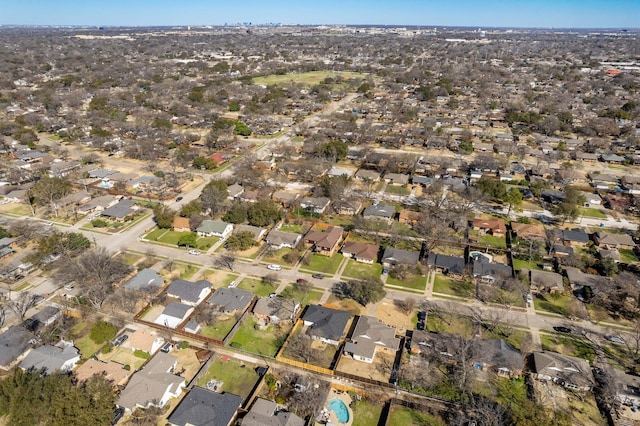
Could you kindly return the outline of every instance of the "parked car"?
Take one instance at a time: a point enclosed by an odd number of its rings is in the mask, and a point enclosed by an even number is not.
[[[67,285],[66,286],[65,284],[64,289],[69,291],[73,289],[74,287],[74,285],[70,284]]]
[[[316,273],[312,275],[313,278],[318,279],[323,279],[325,277],[324,274],[318,273]]]
[[[424,331],[426,327],[424,321],[419,321],[417,324],[417,330]]]
[[[238,283],[237,280],[235,280],[231,282],[228,286],[228,288],[233,288],[237,287]]]
[[[123,416],[125,412],[125,411],[123,408],[119,407],[115,409],[114,416],[111,422],[111,424],[112,426],[117,424],[118,422]]]
[[[623,338],[616,336],[611,335],[609,336],[605,336],[605,339],[613,343],[622,344],[626,344],[626,342]]]
[[[308,280],[301,278],[300,278],[296,280],[296,283],[300,284],[304,284],[308,283]]]
[[[200,251],[198,250],[192,249],[191,251],[190,249],[188,253],[191,255],[200,255]]]
[[[554,330],[561,333],[566,333],[570,334],[572,331],[570,328],[562,326],[556,326],[552,328],[554,329]]]
[[[46,226],[53,226],[53,223],[49,221],[42,223]]]
[[[171,342],[168,342],[164,344],[160,350],[161,352],[168,353],[171,351],[173,346]]]
[[[184,199],[183,198],[182,196],[178,196],[176,199],[176,202],[178,202]]]
[[[418,320],[421,321],[425,321],[427,316],[427,313],[424,311],[419,311],[417,315]]]
[[[279,265],[275,264],[269,264],[267,267],[267,269],[275,271],[279,271],[283,268]]]
[[[120,346],[123,343],[128,339],[128,335],[124,334],[115,339],[113,343],[116,347]]]

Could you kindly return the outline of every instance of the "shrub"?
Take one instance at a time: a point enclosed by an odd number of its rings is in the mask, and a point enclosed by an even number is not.
[[[113,345],[111,344],[107,344],[109,345],[105,345],[101,350],[101,353],[104,354],[106,354],[112,351],[113,349]]]
[[[108,226],[108,222],[106,220],[102,219],[93,219],[95,220],[91,221],[91,225],[96,228],[101,228],[106,227]]]
[[[185,349],[189,348],[189,343],[187,341],[183,341],[178,344],[178,349]]]
[[[150,358],[150,354],[148,352],[138,349],[137,348],[134,352],[134,356],[144,359],[148,359]]]
[[[98,344],[104,343],[112,339],[116,336],[117,331],[117,327],[112,324],[105,321],[97,321],[92,327],[90,331],[90,336],[91,340]]]
[[[127,365],[124,365],[123,369],[127,370],[125,371],[129,371],[131,370],[131,366],[129,364],[125,364]]]

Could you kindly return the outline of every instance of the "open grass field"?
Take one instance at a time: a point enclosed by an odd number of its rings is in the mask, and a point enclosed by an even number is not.
[[[579,208],[580,215],[586,217],[591,218],[602,219],[606,219],[607,217],[606,213],[600,209],[594,208],[590,208],[583,207]]]
[[[306,294],[296,289],[295,285],[291,284],[285,288],[280,294],[282,297],[300,302],[300,305],[303,306],[317,304],[321,298],[323,293],[321,290],[312,290],[307,293]]]
[[[284,85],[293,82],[300,84],[311,86],[319,84],[328,77],[333,78],[340,77],[344,79],[363,79],[367,77],[363,74],[348,72],[316,71],[302,73],[279,75],[271,75],[253,78],[253,84],[274,85]]]
[[[256,322],[252,315],[245,319],[242,325],[235,334],[229,345],[234,348],[243,350],[248,352],[271,357],[275,356],[284,341],[284,337],[290,331],[272,325],[264,329],[260,329],[256,328]]]
[[[554,294],[548,294],[541,297],[534,297],[534,306],[536,310],[540,310],[564,316],[570,316],[570,305],[574,299],[570,296],[556,293]]]
[[[247,397],[251,390],[259,379],[258,374],[254,371],[256,366],[225,357],[219,356],[211,365],[205,374],[198,379],[197,385],[206,389],[206,384],[211,380],[222,381],[222,391],[231,393],[245,397]]]

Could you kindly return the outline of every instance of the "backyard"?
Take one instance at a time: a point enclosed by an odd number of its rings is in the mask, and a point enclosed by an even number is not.
[[[253,316],[248,316],[233,337],[229,345],[234,348],[269,357],[274,357],[277,353],[290,329],[290,326],[282,328],[272,325],[269,326],[265,329],[259,329]]]
[[[335,253],[332,257],[317,254],[313,253],[311,256],[310,261],[308,265],[303,264],[300,268],[302,270],[308,270],[314,272],[318,272],[328,274],[335,274],[343,260],[345,260],[344,256]]]
[[[477,242],[474,244],[484,247],[491,247],[501,249],[506,249],[506,237],[498,237],[488,234],[484,234],[477,231],[469,230],[469,240]]]
[[[403,406],[393,405],[390,409],[387,424],[392,425],[415,426],[429,425],[432,426],[446,426],[446,422],[440,418],[427,413],[411,409]]]
[[[377,426],[382,412],[382,406],[375,404],[364,399],[352,402],[350,407],[353,411],[353,421],[352,426]]]
[[[249,364],[231,359],[226,356],[218,356],[208,369],[207,372],[198,379],[197,385],[207,389],[207,383],[213,380],[221,382],[222,391],[238,395],[246,398],[259,379],[258,375],[253,364]]]
[[[203,326],[199,334],[206,337],[219,340],[223,340],[231,330],[238,320],[233,316],[225,317],[221,316],[216,318],[213,324]]]

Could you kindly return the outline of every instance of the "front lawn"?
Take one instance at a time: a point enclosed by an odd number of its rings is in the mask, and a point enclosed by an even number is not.
[[[280,328],[273,325],[268,326],[266,329],[259,329],[253,316],[248,316],[233,337],[229,345],[234,348],[269,357],[274,357],[277,353],[283,342],[289,330]]]
[[[292,300],[300,302],[300,305],[303,306],[317,304],[321,298],[323,293],[322,291],[313,289],[306,294],[296,289],[296,286],[292,284],[286,287],[279,295],[283,297]]]
[[[411,290],[417,290],[424,291],[426,284],[427,277],[418,274],[414,274],[411,279],[407,280],[400,280],[393,277],[390,274],[387,279],[386,284],[405,288]]]
[[[207,372],[198,379],[197,385],[201,387],[206,388],[207,383],[211,380],[222,382],[222,391],[238,395],[246,398],[254,387],[259,378],[254,365],[232,359],[225,356],[218,356],[208,369]]]
[[[277,288],[279,283],[273,286],[269,284],[264,283],[259,280],[249,278],[245,278],[238,284],[238,288],[244,289],[249,291],[260,297],[265,297],[274,292]]]
[[[412,189],[407,186],[389,185],[388,184],[385,190],[385,193],[390,194],[403,196],[407,196],[411,194],[411,190]]]
[[[380,277],[383,267],[380,263],[368,264],[358,262],[352,259],[349,259],[342,275],[343,276],[354,278],[373,277]]]
[[[348,298],[342,299],[337,298],[333,293],[323,305],[323,306],[328,307],[333,309],[342,310],[350,312],[355,315],[359,315],[363,308],[360,304],[353,300]]]
[[[231,330],[236,323],[236,318],[233,316],[226,318],[216,319],[212,325],[203,326],[199,334],[207,337],[219,340],[223,340]]]
[[[353,411],[353,421],[352,426],[377,426],[379,422],[382,411],[382,406],[370,402],[364,399],[360,401],[355,401],[350,404],[350,406]]]
[[[339,254],[335,254],[331,257],[317,254],[313,253],[311,256],[310,261],[308,265],[303,264],[300,269],[309,270],[314,272],[318,272],[332,275],[336,273],[341,263],[345,257]]]
[[[634,263],[638,261],[638,259],[632,249],[618,249],[622,263]]]
[[[534,298],[534,305],[535,309],[549,312],[567,317],[571,316],[570,305],[574,297],[563,294],[555,293],[553,294],[540,295]]]
[[[556,352],[567,355],[574,356],[586,359],[591,362],[595,359],[595,352],[593,348],[586,339],[575,337],[556,335],[549,335],[541,334],[540,337],[543,350]]]
[[[138,254],[131,253],[125,252],[127,253],[122,253],[117,256],[118,260],[130,266],[134,265],[138,261],[143,258],[143,256]]]
[[[286,223],[280,226],[279,230],[285,232],[295,233],[302,234],[306,234],[311,227],[311,224],[307,222],[303,222],[295,223],[298,221],[295,221],[291,223]]]
[[[581,207],[580,209],[579,207],[580,215],[582,216],[591,218],[602,219],[606,219],[607,217],[606,213],[599,209],[595,208],[589,208]]]
[[[285,260],[285,256],[293,250],[293,249],[285,247],[274,251],[267,250],[265,255],[260,259],[264,262],[272,263],[276,264],[287,265],[287,264],[292,266],[296,263],[299,258],[297,255],[294,263],[290,263]]]
[[[476,333],[469,317],[454,314],[444,311],[437,311],[430,311],[427,316],[426,327],[427,330],[433,332],[441,332],[445,331],[450,333],[457,334],[464,337],[470,337]]]
[[[463,298],[474,298],[475,289],[474,284],[471,280],[455,280],[436,272],[433,289],[433,293],[445,294]]]
[[[446,423],[440,418],[427,413],[422,412],[401,406],[393,405],[390,410],[387,422],[387,424],[392,425],[415,426],[429,425],[432,426],[446,426]]]
[[[540,270],[542,269],[537,262],[522,260],[522,259],[513,258],[513,266],[514,270],[519,271],[524,268],[532,270]]]
[[[193,265],[180,262],[173,262],[170,268],[165,268],[160,271],[160,275],[169,280],[172,280],[178,278],[185,280],[189,279],[201,268]]]

